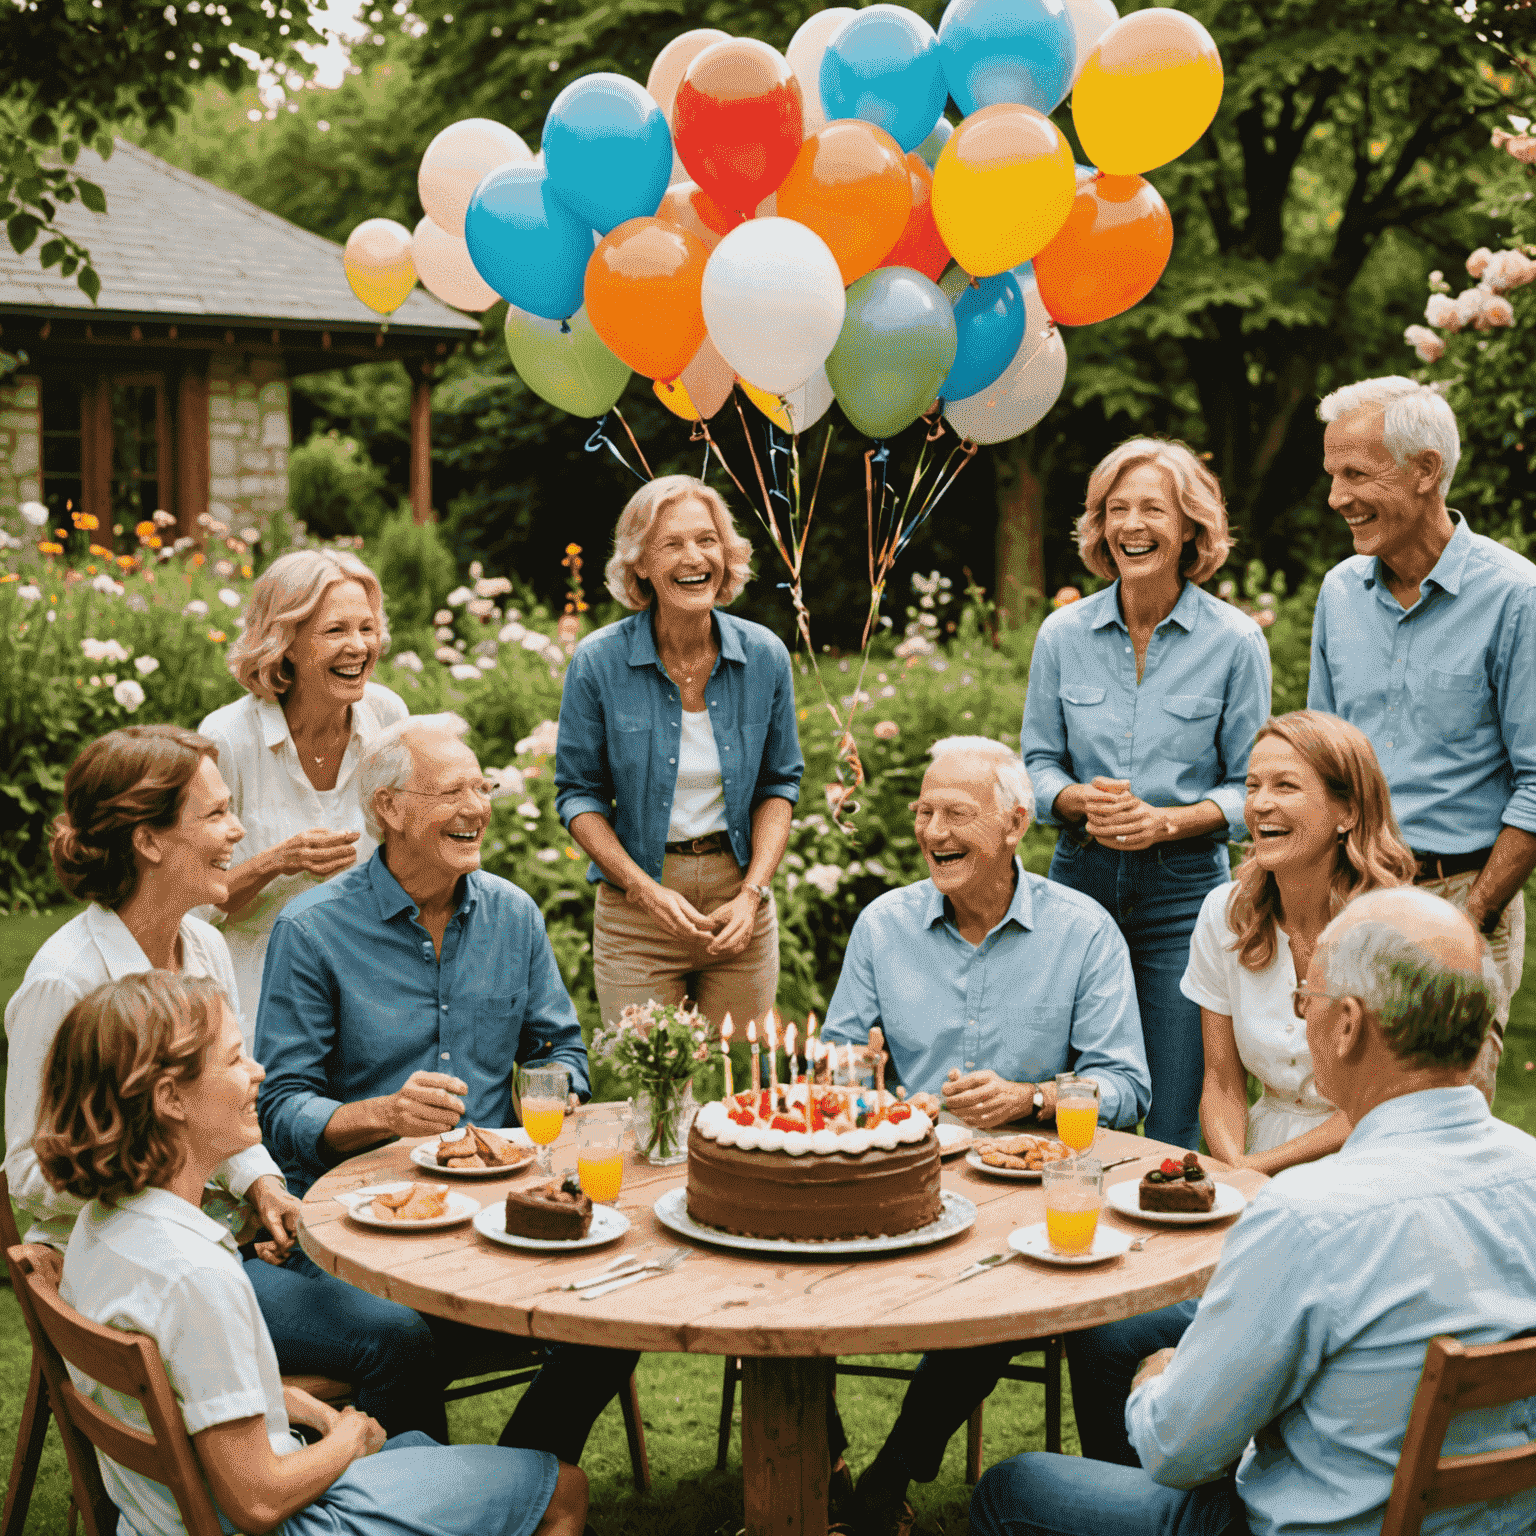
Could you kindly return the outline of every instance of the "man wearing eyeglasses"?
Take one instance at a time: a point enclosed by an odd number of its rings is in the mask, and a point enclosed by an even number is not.
[[[1101,1122],[1133,1130],[1149,1104],[1151,1091],[1129,951],[1112,917],[1090,897],[1025,871],[1016,850],[1030,824],[1034,795],[1025,766],[1008,746],[980,736],[937,741],[913,811],[916,838],[931,877],[876,899],[856,921],[823,1031],[827,1041],[865,1041],[872,1026],[882,1027],[898,1079],[908,1090],[940,1093],[955,1116],[978,1129],[1054,1119],[1056,1074],[1070,1070],[1098,1081]],[[904,1498],[909,1481],[936,1477],[948,1439],[993,1388],[1017,1344],[925,1354],[887,1443],[860,1480],[850,1511],[861,1533],[896,1532],[911,1516]],[[833,1428],[834,1462],[843,1444],[840,1429]],[[834,1493],[848,1473],[834,1471]]]
[[[275,924],[265,962],[253,1053],[267,1071],[257,1104],[264,1138],[296,1195],[345,1158],[394,1138],[442,1133],[467,1120],[490,1129],[515,1123],[512,1082],[516,1062],[569,1069],[572,1106],[591,1092],[578,1017],[561,978],[538,907],[526,891],[480,869],[481,843],[490,820],[491,788],[465,741],[466,722],[446,714],[405,719],[370,740],[358,765],[359,791],[370,833],[381,845],[369,861],[294,899]],[[500,1443],[547,1450],[574,1465],[596,1415],[632,1373],[637,1354],[555,1345],[547,1365],[518,1404]],[[504,1337],[429,1317],[444,1378],[497,1369]],[[446,1421],[438,1410],[427,1432],[446,1442]]]

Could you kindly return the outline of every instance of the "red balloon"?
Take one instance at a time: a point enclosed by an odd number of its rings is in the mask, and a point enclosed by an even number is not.
[[[723,237],[744,220],[739,213],[724,210],[696,183],[690,181],[677,183],[669,187],[654,216],[698,238],[709,250],[713,250]]]
[[[1154,288],[1170,260],[1174,227],[1166,204],[1155,188],[1138,175],[1109,176],[1079,167],[1075,199],[1063,228],[1033,260],[1040,297],[1049,315],[1060,324],[1076,326],[1095,323],[1127,311]]]
[[[800,85],[784,56],[760,40],[735,38],[710,45],[691,62],[677,93],[673,111],[673,140],[679,157],[692,178],[724,209],[748,215],[781,183],[796,159],[803,137],[803,105]]]
[[[586,314],[598,336],[623,363],[645,376],[664,381],[675,379],[694,358],[706,336],[700,291],[708,253],[701,241],[674,226],[652,217],[626,220],[600,241],[588,263],[584,286]]]
[[[912,151],[905,156],[910,183],[911,209],[904,229],[896,244],[881,262],[880,267],[905,266],[917,270],[936,283],[952,259],[939,233],[932,211],[933,173],[917,152]]]

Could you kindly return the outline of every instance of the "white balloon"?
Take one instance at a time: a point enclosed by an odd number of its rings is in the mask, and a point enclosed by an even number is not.
[[[502,164],[531,161],[532,153],[516,131],[487,118],[471,118],[449,125],[432,140],[423,156],[418,173],[418,193],[425,212],[446,233],[462,240],[464,234],[464,219],[471,197],[486,173]]]
[[[701,28],[681,34],[666,45],[653,62],[646,83],[646,90],[659,105],[670,129],[677,92],[690,64],[705,49],[717,42],[728,40],[731,34],[712,28]]]
[[[481,278],[470,257],[464,240],[453,237],[437,226],[430,216],[424,215],[415,228],[411,240],[411,256],[419,279],[428,290],[444,302],[466,311],[481,312],[497,301],[498,295]]]
[[[1076,55],[1073,77],[1074,84],[1089,56],[1108,27],[1118,19],[1119,14],[1112,0],[1064,0],[1065,9],[1073,27]]]
[[[710,340],[737,374],[770,394],[782,395],[805,384],[825,362],[839,336],[847,309],[839,265],[822,238],[794,220],[773,217],[749,220],[726,235],[708,258],[702,285],[702,305]]]
[[[824,417],[834,401],[833,388],[824,367],[817,370],[799,389],[787,392],[783,398],[795,433],[801,433],[813,426]]]
[[[833,7],[812,14],[797,30],[786,49],[786,57],[802,88],[805,138],[819,130],[827,121],[820,96],[819,79],[822,59],[828,45],[842,25],[858,13],[850,7]]]
[[[1063,391],[1068,360],[1064,342],[1041,301],[1032,269],[1027,263],[1012,272],[1025,303],[1025,332],[1017,353],[1007,369],[991,386],[967,398],[946,404],[945,417],[963,438],[985,445],[1003,442],[1031,429],[1048,413]]]

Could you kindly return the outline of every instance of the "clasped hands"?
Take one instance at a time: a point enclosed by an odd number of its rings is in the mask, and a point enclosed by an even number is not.
[[[958,1068],[951,1068],[941,1087],[945,1108],[966,1124],[978,1129],[989,1129],[1015,1121],[1033,1118],[1036,1114],[1033,1101],[1036,1085],[1016,1083],[1003,1078],[991,1068],[962,1075]],[[1044,1100],[1040,1113],[1041,1120],[1054,1120],[1056,1089],[1055,1083],[1043,1083],[1038,1086]]]
[[[1130,781],[1099,776],[1082,788],[1087,833],[1105,847],[1115,851],[1140,851],[1172,836],[1174,829],[1166,811],[1149,805],[1131,792]]]
[[[745,889],[707,915],[701,913],[678,892],[653,881],[646,881],[633,888],[628,897],[652,916],[672,935],[689,942],[710,939],[706,949],[710,955],[728,957],[744,952],[752,938],[760,900],[753,891]]]

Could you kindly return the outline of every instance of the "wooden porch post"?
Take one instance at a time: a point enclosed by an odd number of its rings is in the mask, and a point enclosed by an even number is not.
[[[210,494],[210,452],[209,395],[206,361],[201,360],[188,364],[178,379],[175,406],[175,463],[174,474],[175,500],[172,508],[177,518],[177,534],[201,538],[197,518],[208,510]]]
[[[111,480],[113,445],[112,396],[110,379],[98,374],[82,391],[82,423],[81,444],[82,466],[81,502],[79,510],[96,516],[109,538],[112,521]]]
[[[422,363],[412,376],[410,462],[410,494],[413,517],[417,525],[433,521],[431,473],[431,363]]]

